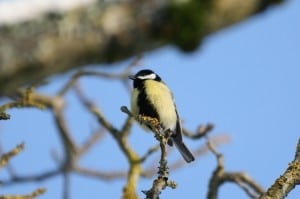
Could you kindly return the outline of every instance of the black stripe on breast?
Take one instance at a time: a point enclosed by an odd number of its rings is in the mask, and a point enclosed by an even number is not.
[[[150,117],[160,119],[158,114],[156,110],[147,98],[146,92],[144,87],[141,87],[140,89],[140,93],[139,93],[137,102],[138,104],[139,110],[139,114],[141,115]],[[148,127],[151,129],[149,126]]]

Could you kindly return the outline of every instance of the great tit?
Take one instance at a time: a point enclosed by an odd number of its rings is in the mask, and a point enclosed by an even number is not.
[[[168,142],[169,146],[175,145],[179,151],[186,162],[190,162],[195,160],[193,155],[183,142],[182,137],[182,130],[180,121],[173,97],[172,93],[165,83],[161,80],[160,76],[151,70],[146,69],[138,72],[134,75],[128,77],[133,80],[133,90],[131,100],[131,108],[132,114],[137,115],[145,116],[157,119],[162,127],[164,131],[171,130],[172,133]],[[146,127],[146,129],[151,130],[150,127]]]

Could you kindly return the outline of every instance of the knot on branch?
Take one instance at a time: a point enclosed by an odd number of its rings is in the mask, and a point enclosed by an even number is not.
[[[168,179],[164,178],[159,178],[158,176],[158,178],[154,180],[152,187],[150,190],[143,190],[142,192],[146,195],[146,199],[158,199],[161,192],[163,190],[167,187],[172,187],[170,188],[175,189],[177,187],[177,183],[173,181],[168,181]]]

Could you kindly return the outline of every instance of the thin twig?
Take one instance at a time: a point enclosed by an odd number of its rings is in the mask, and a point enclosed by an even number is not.
[[[70,175],[68,171],[66,172],[64,172],[63,179],[63,198],[65,199],[69,199],[70,197]]]
[[[61,168],[60,168],[52,170],[46,171],[45,171],[39,174],[29,175],[16,175],[12,178],[8,180],[3,180],[1,186],[9,186],[21,183],[28,182],[36,182],[43,181],[50,178],[54,177],[60,174],[61,174]]]
[[[32,199],[37,197],[45,193],[46,191],[46,189],[44,188],[40,188],[27,195],[9,195],[1,196],[0,194],[0,199]]]
[[[22,151],[23,151],[25,145],[24,144],[23,142],[22,144],[18,145],[12,150],[7,153],[2,154],[0,158],[0,168],[4,167],[8,164],[9,160],[18,154]]]
[[[74,88],[79,99],[88,110],[96,116],[100,124],[111,133],[114,137],[118,137],[119,136],[119,132],[118,129],[113,126],[106,118],[100,109],[93,103],[84,95],[82,90],[78,86]]]
[[[155,145],[157,146],[150,147],[146,153],[142,156],[140,160],[141,162],[145,162],[147,158],[155,152],[160,148],[160,145]]]
[[[104,78],[114,79],[121,80],[119,79],[124,79],[128,77],[129,73],[128,72],[128,76],[126,73],[115,74],[103,72],[97,71],[85,71],[81,70],[77,72],[76,72],[71,78],[58,93],[57,95],[60,96],[62,96],[66,94],[68,90],[74,86],[79,78],[84,77],[92,76]]]
[[[183,129],[183,134],[187,137],[191,139],[199,139],[206,136],[209,133],[213,130],[214,126],[214,125],[209,123],[205,125],[200,125],[197,130],[196,133],[193,133],[187,130],[188,129]]]
[[[113,171],[107,172],[93,169],[89,168],[86,168],[78,166],[74,168],[74,172],[75,172],[81,175],[86,176],[93,178],[95,178],[107,181],[122,179],[126,178],[127,177],[127,173],[124,171]]]
[[[74,140],[69,129],[69,127],[66,122],[63,113],[63,107],[54,107],[53,110],[54,117],[55,121],[55,123],[59,131],[59,135],[61,138],[64,144],[63,145],[66,158],[65,164],[68,164],[69,166],[74,163],[73,162],[76,152],[77,154],[78,149],[77,145]]]
[[[83,144],[78,150],[78,156],[82,156],[83,155],[89,151],[90,151],[90,149],[98,143],[99,143],[100,140],[104,137],[105,133],[104,129],[102,127],[101,129],[91,135]]]

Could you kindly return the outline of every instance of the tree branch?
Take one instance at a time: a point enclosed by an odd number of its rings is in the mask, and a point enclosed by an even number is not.
[[[185,51],[191,51],[197,48],[203,39],[211,33],[243,20],[282,0],[270,0],[266,1],[256,0],[235,1],[229,0],[209,0],[165,1],[158,3],[151,1],[132,1],[98,1],[61,13],[52,11],[29,21],[20,23],[0,26],[0,96],[11,95],[21,86],[38,82],[54,74],[61,73],[85,65],[110,63],[123,60],[141,53],[153,50],[166,45],[175,45]]]
[[[294,189],[296,185],[300,185],[300,138],[296,147],[295,157],[294,160],[290,163],[289,164],[287,169],[286,170],[274,183],[260,198],[261,199],[282,199],[286,197],[292,189]]]
[[[150,128],[153,129],[153,133],[155,134],[155,138],[159,141],[160,145],[161,153],[160,162],[159,160],[158,174],[157,178],[153,181],[153,183],[152,187],[148,190],[142,191],[146,196],[147,199],[158,199],[160,194],[162,190],[169,186],[175,189],[177,185],[174,181],[169,181],[169,168],[167,158],[167,145],[169,139],[172,134],[173,133],[169,130],[164,131],[159,121],[155,118],[147,117],[148,116],[134,115],[132,114],[127,107],[123,106],[122,105],[121,110],[121,111],[127,114],[131,117],[132,117],[137,121],[142,124],[143,124],[147,125],[152,127]]]
[[[206,125],[200,125],[197,130],[196,133],[193,133],[187,130],[188,129],[183,129],[183,134],[189,138],[192,139],[199,139],[205,136],[213,130],[214,126],[214,125],[209,123]]]
[[[0,199],[32,199],[37,197],[45,193],[46,191],[47,190],[43,188],[39,188],[41,189],[38,189],[27,195],[9,195],[1,196],[0,194]]]
[[[105,117],[101,110],[100,110],[91,102],[85,97],[80,89],[76,87],[77,94],[79,98],[83,103],[88,110],[97,118],[99,122],[115,139],[115,140],[127,159],[129,163],[129,169],[127,181],[122,198],[125,199],[137,199],[138,197],[136,190],[137,184],[142,171],[140,157],[136,152],[130,145],[128,141],[129,132],[131,128],[133,120],[130,118],[126,119],[125,123],[121,131],[114,127]]]
[[[263,188],[259,185],[245,173],[237,172],[229,172],[225,171],[224,160],[223,154],[219,153],[212,141],[208,139],[206,135],[208,141],[207,144],[208,147],[215,156],[216,156],[217,160],[217,166],[213,172],[209,182],[209,189],[207,195],[207,199],[217,199],[218,197],[218,193],[220,186],[224,184],[226,182],[231,182],[235,183],[241,187],[250,198],[256,198],[261,194],[264,192]]]
[[[22,144],[18,145],[12,150],[7,153],[1,154],[0,161],[0,168],[1,168],[5,167],[8,163],[10,159],[17,155],[18,155],[22,150],[23,152],[24,146],[23,142]]]

